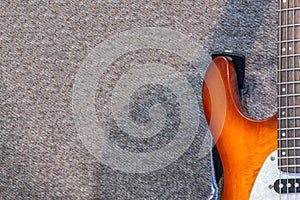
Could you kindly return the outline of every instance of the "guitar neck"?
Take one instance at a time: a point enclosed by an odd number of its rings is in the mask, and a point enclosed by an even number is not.
[[[278,151],[279,167],[281,171],[293,173],[300,173],[300,0],[281,0],[279,3],[279,8],[278,13],[279,17],[278,36],[278,92]]]

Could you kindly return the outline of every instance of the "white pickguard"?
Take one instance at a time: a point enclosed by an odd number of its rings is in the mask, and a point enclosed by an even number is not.
[[[250,200],[300,200],[300,193],[296,194],[279,194],[274,190],[273,186],[276,180],[281,179],[287,179],[300,178],[300,174],[291,173],[287,173],[281,172],[278,168],[277,154],[277,150],[270,154],[264,163],[256,179],[250,195]]]

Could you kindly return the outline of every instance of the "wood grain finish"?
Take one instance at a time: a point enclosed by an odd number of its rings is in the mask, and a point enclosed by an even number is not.
[[[256,177],[264,161],[270,153],[277,149],[277,115],[265,120],[256,120],[250,119],[243,114],[241,110],[241,106],[238,93],[236,74],[233,63],[229,61],[226,57],[221,56],[216,58],[210,65],[205,76],[202,93],[204,110],[207,120],[209,126],[221,157],[224,170],[224,187],[223,200],[248,200],[249,196]]]

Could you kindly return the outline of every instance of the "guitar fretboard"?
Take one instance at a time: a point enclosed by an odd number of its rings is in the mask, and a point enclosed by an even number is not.
[[[300,0],[281,0],[279,3],[279,8],[278,13],[279,17],[278,36],[278,67],[278,119],[278,149],[279,167],[281,171],[293,173],[300,173]]]

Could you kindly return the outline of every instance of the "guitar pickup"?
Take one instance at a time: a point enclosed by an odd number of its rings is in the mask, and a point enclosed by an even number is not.
[[[274,184],[274,190],[279,194],[296,193],[300,193],[300,179],[279,179],[281,180],[277,180]]]

